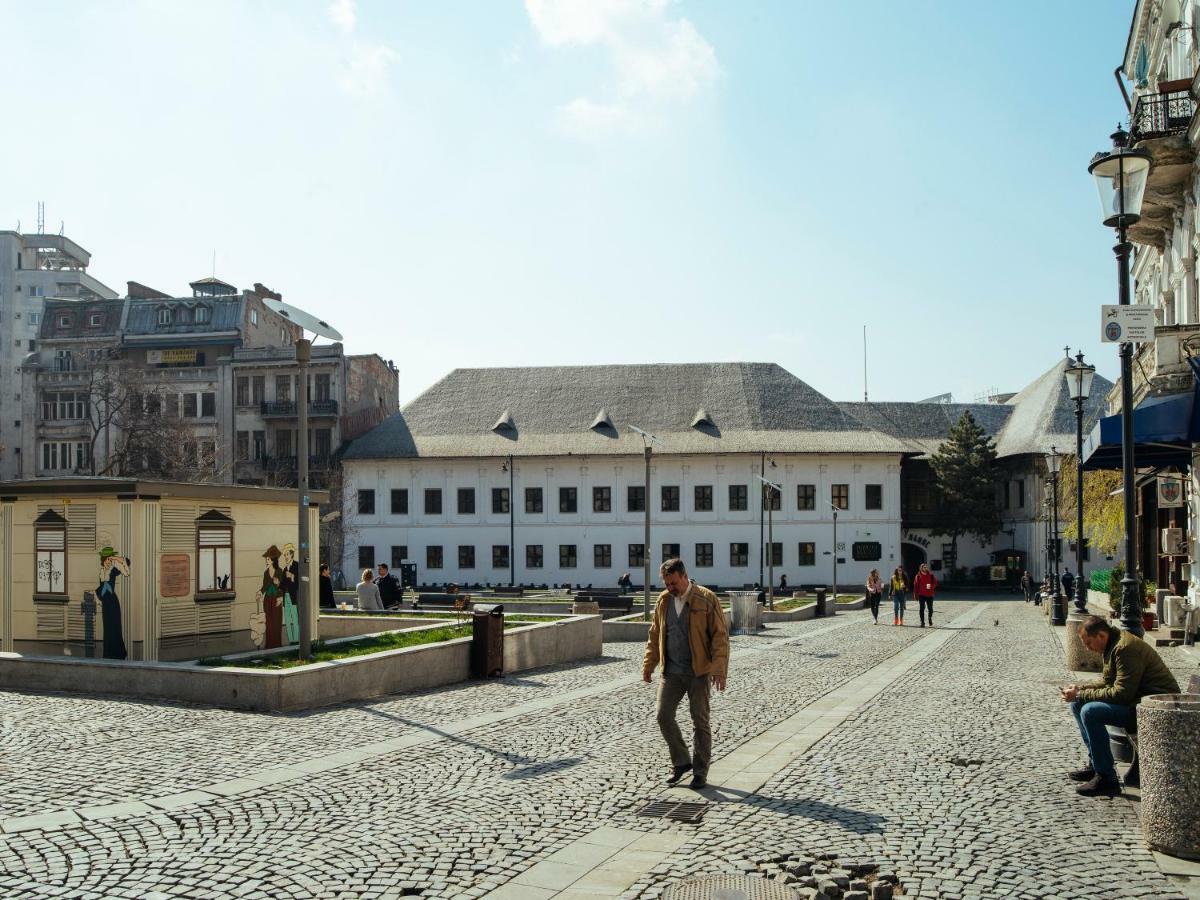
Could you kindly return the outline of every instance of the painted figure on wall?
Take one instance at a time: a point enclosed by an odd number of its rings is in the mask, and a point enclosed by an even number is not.
[[[100,601],[103,630],[103,657],[109,659],[127,659],[127,652],[124,640],[120,600],[116,590],[116,580],[119,575],[130,576],[130,560],[126,557],[119,556],[111,546],[106,546],[100,552],[100,581],[96,594]]]
[[[280,566],[283,579],[284,598],[283,607],[283,623],[286,635],[286,640],[290,644],[299,642],[299,623],[298,610],[296,602],[296,590],[298,582],[298,564],[296,560],[296,549],[293,543],[285,543],[281,551]]]
[[[282,646],[282,632],[285,577],[280,565],[281,552],[275,545],[271,545],[262,556],[265,562],[261,589],[256,593],[256,601],[260,603],[264,618],[263,647],[269,649]]]

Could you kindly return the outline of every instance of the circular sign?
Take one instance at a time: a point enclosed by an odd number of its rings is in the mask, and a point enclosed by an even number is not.
[[[1109,341],[1117,341],[1121,338],[1122,330],[1121,326],[1118,322],[1110,322],[1105,325],[1105,334]]]

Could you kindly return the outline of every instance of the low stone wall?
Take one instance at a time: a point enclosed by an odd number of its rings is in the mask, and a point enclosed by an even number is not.
[[[150,663],[53,657],[28,657],[0,652],[0,690],[57,691],[128,696],[215,705],[229,708],[277,712],[303,709],[466,681],[469,676],[470,637],[446,642],[394,650],[279,671],[202,667],[192,663]],[[505,672],[510,673],[602,655],[602,619],[587,615],[505,630]]]
[[[769,623],[804,621],[815,617],[816,606],[815,600],[806,605],[785,611],[764,609],[760,615],[764,624]]]
[[[603,639],[604,643],[617,642],[636,642],[645,643],[648,638],[650,623],[642,620],[642,612],[637,612],[624,617],[606,619],[603,623]]]
[[[429,617],[419,616],[406,617],[373,615],[323,615],[318,616],[318,633],[323,640],[330,640],[348,637],[354,637],[382,632],[413,628],[434,624]],[[453,613],[444,617],[448,624],[453,620]]]

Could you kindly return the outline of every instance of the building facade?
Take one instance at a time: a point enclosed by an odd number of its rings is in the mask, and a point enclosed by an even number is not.
[[[34,465],[24,460],[25,444],[23,437],[31,422],[24,410],[25,402],[21,380],[21,366],[28,355],[36,350],[46,299],[67,298],[84,302],[108,300],[118,297],[117,293],[87,273],[91,254],[64,235],[26,234],[0,230],[0,386],[0,476],[0,480],[20,477]]]

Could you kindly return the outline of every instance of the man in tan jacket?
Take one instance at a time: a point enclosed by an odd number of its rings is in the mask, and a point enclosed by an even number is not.
[[[719,600],[714,593],[690,580],[681,559],[664,561],[660,569],[666,589],[658,596],[643,662],[643,680],[649,683],[656,668],[663,668],[657,699],[657,721],[669,748],[673,770],[666,783],[675,785],[689,769],[694,774],[689,786],[694,789],[705,788],[712,754],[710,722],[710,684],[724,692],[730,651],[727,626]],[[676,720],[676,710],[686,694],[693,725],[694,754],[690,755]]]

